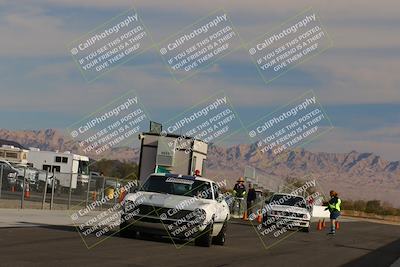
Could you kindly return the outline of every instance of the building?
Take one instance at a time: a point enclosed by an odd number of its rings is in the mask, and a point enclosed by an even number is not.
[[[26,165],[28,162],[27,158],[28,156],[29,150],[23,147],[23,146],[16,142],[2,139],[0,139],[0,159],[5,160],[11,163],[18,164],[22,164]]]

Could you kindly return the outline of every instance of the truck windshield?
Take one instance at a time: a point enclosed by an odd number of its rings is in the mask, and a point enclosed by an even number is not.
[[[162,193],[177,195],[192,197],[197,197],[207,199],[212,199],[212,195],[211,186],[209,182],[202,181],[196,180],[189,180],[180,178],[176,178],[160,176],[150,176],[146,182],[143,186],[142,191]]]
[[[296,207],[307,208],[304,198],[296,196],[284,195],[274,195],[271,200],[270,203],[270,204],[277,205],[296,206]]]
[[[89,162],[87,161],[81,161],[80,159],[79,163],[78,172],[80,174],[88,175],[89,174],[89,170],[88,165],[89,167]]]

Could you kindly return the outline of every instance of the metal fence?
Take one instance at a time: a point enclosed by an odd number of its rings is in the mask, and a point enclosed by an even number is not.
[[[122,187],[126,185],[129,181],[113,177],[93,175],[88,175],[84,177],[80,174],[76,173],[69,173],[51,172],[39,170],[35,170],[31,168],[17,168],[18,173],[13,169],[6,168],[8,166],[0,165],[0,202],[2,207],[15,207],[17,202],[19,208],[63,209],[78,209],[97,201],[101,202],[100,209],[110,207],[120,201],[123,196],[120,191],[123,191]]]

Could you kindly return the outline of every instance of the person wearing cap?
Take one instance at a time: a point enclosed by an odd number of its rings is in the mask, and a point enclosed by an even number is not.
[[[237,181],[233,189],[233,195],[238,202],[239,204],[239,213],[241,212],[242,208],[242,202],[246,194],[246,188],[244,182],[245,182],[243,177],[240,177]]]
[[[240,177],[237,181],[234,187],[233,192],[235,197],[242,198],[246,195],[246,188],[244,182],[245,182],[243,177]]]
[[[341,199],[338,198],[338,193],[332,190],[330,192],[330,196],[331,198],[329,202],[328,203],[327,202],[328,206],[325,210],[329,210],[330,214],[331,230],[328,234],[334,235],[336,231],[336,222],[339,216],[340,216],[340,212],[341,208],[340,209],[341,203]]]

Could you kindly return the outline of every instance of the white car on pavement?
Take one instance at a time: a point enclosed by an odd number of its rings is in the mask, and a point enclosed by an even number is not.
[[[291,195],[291,194],[276,193],[268,200],[267,200],[263,210],[263,222],[264,226],[269,227],[275,227],[279,228],[283,227],[298,228],[305,232],[309,232],[311,215],[310,210],[304,197]]]
[[[224,245],[226,235],[227,223],[230,218],[229,209],[223,195],[220,191],[219,184],[211,180],[201,177],[173,174],[152,174],[148,178],[140,190],[134,193],[127,194],[124,199],[120,225],[120,235],[126,237],[135,237],[138,232],[141,235],[153,234],[156,235],[164,235],[179,239],[194,240],[196,245],[209,247],[212,243],[220,245]]]

